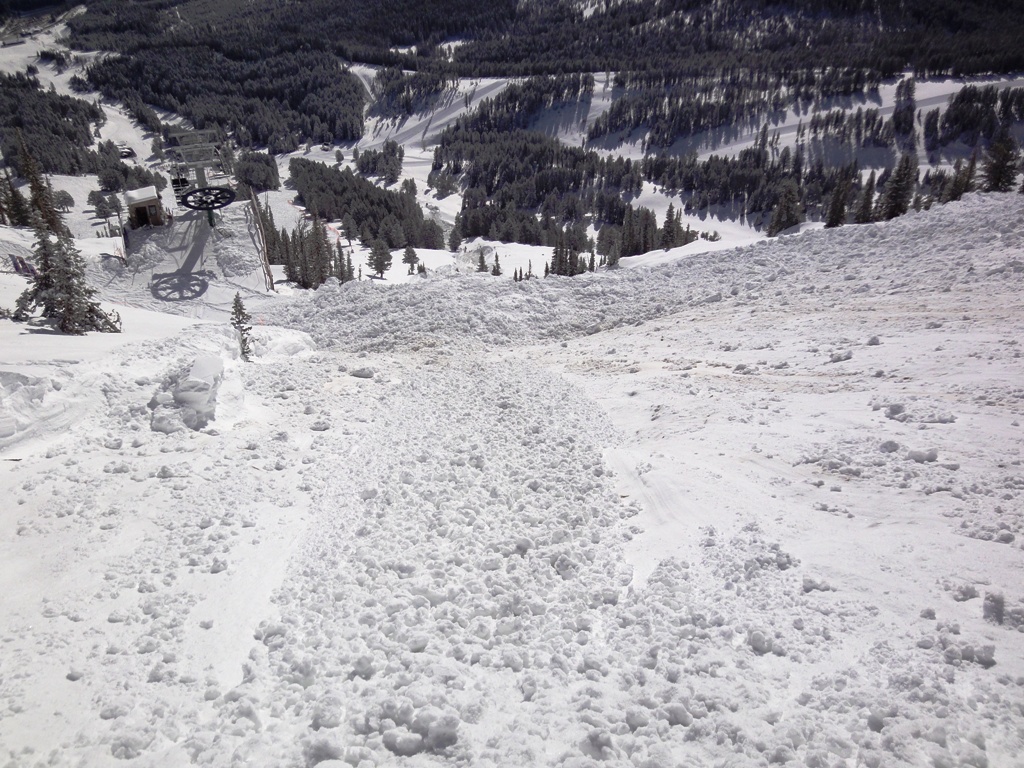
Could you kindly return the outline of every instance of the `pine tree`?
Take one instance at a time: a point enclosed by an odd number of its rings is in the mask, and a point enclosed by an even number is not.
[[[25,227],[32,226],[32,216],[30,204],[21,191],[15,186],[9,170],[5,167],[4,171],[5,177],[4,185],[6,189],[7,211],[7,217],[11,226],[18,226]]]
[[[632,206],[627,204],[624,213],[619,252],[620,255],[629,256],[640,253],[636,228],[635,215]]]
[[[346,213],[342,220],[342,229],[350,247],[351,247],[353,239],[357,237],[358,233],[358,228],[351,214],[352,213]]]
[[[557,233],[552,253],[550,272],[556,275],[564,275],[568,274],[568,253],[563,231]]]
[[[326,227],[320,218],[314,215],[312,227],[308,236],[306,245],[308,252],[307,260],[309,265],[306,288],[315,289],[325,282],[330,274],[332,250],[329,243]]]
[[[461,219],[459,215],[457,215],[452,229],[449,234],[448,243],[448,247],[451,252],[457,252],[462,243],[463,239],[461,229]]]
[[[879,206],[880,218],[887,221],[905,214],[908,210],[917,182],[917,168],[916,157],[910,153],[905,153],[901,157],[893,173],[886,184]]]
[[[640,207],[637,212],[637,216],[639,220],[639,241],[637,253],[647,253],[654,250],[658,247],[658,229],[656,216],[652,211],[644,207]]]
[[[491,272],[492,276],[500,276],[502,273],[498,254],[496,251],[495,255],[495,259],[493,267],[491,268]]]
[[[955,164],[953,177],[944,187],[939,202],[945,203],[960,200],[963,195],[974,190],[977,157],[975,151],[965,167],[959,161]]]
[[[75,204],[73,196],[68,192],[64,190],[59,190],[53,194],[53,201],[57,208],[63,213],[67,213]]]
[[[660,246],[666,251],[683,244],[683,232],[681,222],[681,214],[675,210],[673,203],[670,203],[660,235]]]
[[[392,263],[392,255],[385,242],[379,239],[373,241],[371,248],[371,252],[367,264],[377,274],[378,278],[383,279],[384,272],[390,268]]]
[[[831,228],[843,226],[846,220],[846,212],[847,200],[851,186],[851,182],[847,177],[838,182],[833,192],[829,205],[826,216],[825,228]]]
[[[37,162],[30,152],[25,142],[20,129],[17,133],[21,174],[28,181],[30,190],[30,202],[46,227],[55,234],[70,234],[60,215],[54,202],[52,189],[43,175]]]
[[[67,334],[80,335],[93,331],[117,333],[121,331],[121,320],[116,312],[106,313],[93,298],[97,292],[87,285],[84,260],[68,234],[62,233],[56,235],[45,229],[41,221],[36,230],[37,247],[35,254],[37,273],[31,284],[18,298],[14,315],[16,320],[26,320],[35,308],[41,307],[43,318],[56,320],[60,331]]]
[[[783,231],[799,224],[801,220],[801,214],[799,208],[799,193],[795,181],[788,179],[782,184],[779,196],[766,232],[769,237],[773,237]]]
[[[407,245],[403,255],[403,263],[408,264],[408,274],[412,275],[416,266],[419,261],[419,258],[415,250],[412,245]]]
[[[482,249],[479,254],[477,267],[476,271],[482,273],[489,271],[486,262]]]
[[[286,230],[282,227],[280,234],[281,248],[285,269],[285,276],[288,281],[298,284],[300,280],[299,262],[293,242],[293,238],[289,236]]]
[[[333,273],[340,283],[344,283],[347,279],[346,260],[346,253],[341,244],[340,238],[336,243],[335,250],[334,270]]]
[[[304,222],[300,222],[299,226],[293,231],[291,239],[291,255],[295,273],[297,277],[296,282],[301,288],[310,288],[310,269],[308,239],[308,232]]]
[[[860,201],[856,212],[854,218],[855,223],[862,224],[874,221],[875,172],[872,170],[864,187]]]
[[[232,326],[238,334],[240,349],[240,356],[243,361],[250,362],[252,352],[250,334],[252,329],[250,325],[251,317],[245,308],[239,293],[237,291],[233,303],[231,321]]]
[[[987,192],[1007,192],[1012,191],[1016,177],[1018,161],[1018,148],[1015,141],[1008,131],[1004,128],[990,146],[983,161],[981,173],[982,179],[982,189]]]

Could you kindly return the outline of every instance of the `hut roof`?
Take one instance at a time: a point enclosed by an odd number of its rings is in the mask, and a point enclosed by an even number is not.
[[[150,186],[125,192],[125,198],[128,207],[159,200],[159,196],[155,186]]]

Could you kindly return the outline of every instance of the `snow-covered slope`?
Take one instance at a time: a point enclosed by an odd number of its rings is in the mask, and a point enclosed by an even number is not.
[[[882,224],[816,232],[614,273],[521,283],[442,271],[391,289],[367,281],[248,302],[257,321],[255,362],[240,362],[223,301],[247,283],[221,267],[184,315],[216,321],[198,324],[156,313],[150,281],[112,272],[104,298],[136,307],[148,338],[84,353],[94,339],[49,339],[34,358],[31,337],[3,335],[4,408],[19,396],[18,419],[40,418],[30,440],[11,439],[0,455],[0,754],[12,765],[561,766],[796,765],[1021,765],[1024,688],[1023,432],[1024,197],[974,194],[965,201]],[[153,253],[173,261],[175,250],[152,240]]]

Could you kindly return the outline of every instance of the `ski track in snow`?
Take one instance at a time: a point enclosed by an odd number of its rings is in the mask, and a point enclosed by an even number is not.
[[[55,408],[75,415],[48,426],[48,440],[6,443],[0,535],[0,743],[8,765],[557,766],[796,765],[1014,766],[1024,750],[1024,617],[1022,472],[1024,219],[1020,195],[973,195],[965,201],[890,222],[808,233],[643,269],[518,284],[445,274],[388,289],[370,281],[257,302],[256,363],[242,364],[227,325],[207,322],[35,380],[4,376],[5,404],[20,397],[20,419]],[[180,311],[195,315],[205,301],[222,311],[252,276],[239,228],[211,232],[209,292]],[[212,421],[192,423],[204,409],[180,394],[194,361],[215,359],[224,365]],[[101,263],[109,276],[104,297],[154,307],[139,277]],[[153,273],[181,263],[173,229],[148,236]],[[998,593],[1005,601],[1002,625],[984,619]]]

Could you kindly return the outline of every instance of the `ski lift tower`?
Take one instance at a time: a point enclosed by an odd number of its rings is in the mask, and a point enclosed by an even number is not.
[[[207,211],[210,227],[214,225],[213,211],[228,206],[235,198],[235,192],[230,186],[210,185],[207,175],[224,177],[215,131],[209,129],[201,130],[176,129],[169,134],[166,151],[172,167],[172,188],[177,199],[186,209]]]

